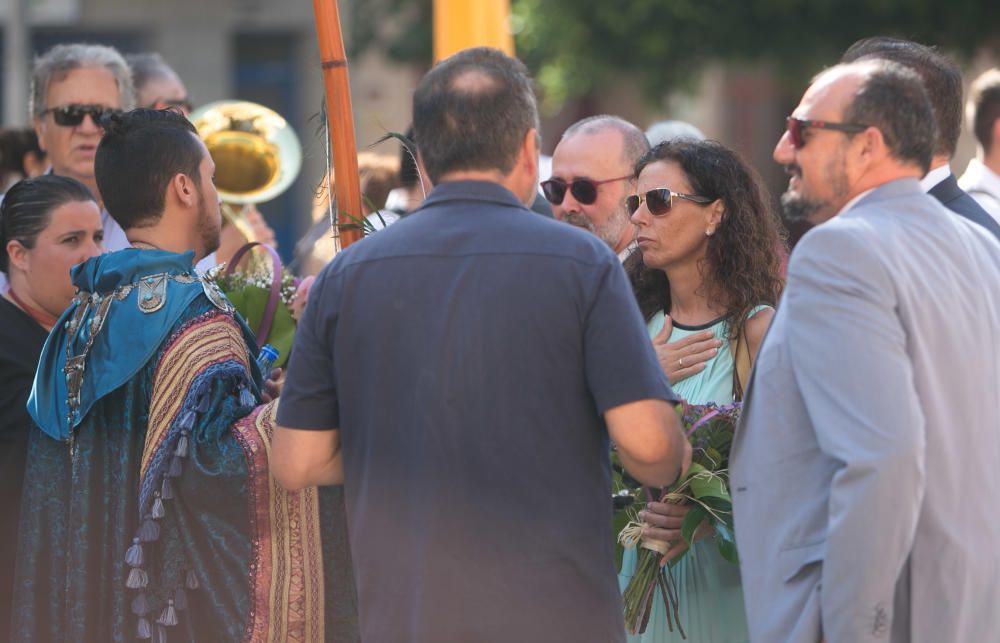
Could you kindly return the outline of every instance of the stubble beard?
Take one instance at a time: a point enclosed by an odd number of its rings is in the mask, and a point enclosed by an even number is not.
[[[624,205],[620,205],[607,219],[602,226],[594,226],[591,223],[591,231],[599,238],[609,245],[613,251],[617,251],[617,247],[621,240],[625,228],[631,224],[630,217]]]
[[[789,223],[796,223],[805,221],[814,225],[819,225],[836,215],[846,202],[849,189],[845,167],[844,153],[833,156],[823,170],[824,180],[830,187],[831,197],[822,200],[811,198],[800,192],[786,191],[781,197],[780,201],[784,218]],[[796,172],[799,176],[801,185],[802,169],[797,166],[790,166],[789,172]]]
[[[207,202],[203,193],[199,195],[198,213],[198,232],[205,256],[207,256],[216,251],[220,245],[220,237],[221,231],[219,226],[214,225],[211,215],[207,206]]]

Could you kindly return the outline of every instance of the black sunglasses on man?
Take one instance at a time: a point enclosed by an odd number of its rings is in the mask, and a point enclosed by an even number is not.
[[[55,124],[65,127],[73,127],[78,126],[82,123],[85,116],[90,116],[95,125],[100,126],[104,118],[117,114],[121,114],[123,110],[98,105],[70,104],[46,109],[43,114],[52,113]]]
[[[810,128],[823,129],[837,131],[849,134],[857,134],[867,129],[868,125],[856,123],[842,123],[819,120],[800,119],[789,115],[786,119],[787,131],[789,135],[790,142],[795,149],[801,149],[805,144],[804,134],[805,130]]]
[[[568,183],[560,178],[552,178],[541,183],[544,196],[551,204],[558,205],[563,202],[567,189],[569,190],[575,200],[584,205],[591,205],[596,201],[598,194],[598,186],[608,183],[632,178],[632,174],[624,176],[597,181],[584,178],[577,178]]]

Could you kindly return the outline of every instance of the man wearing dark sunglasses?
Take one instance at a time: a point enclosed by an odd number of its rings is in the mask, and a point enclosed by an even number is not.
[[[552,162],[552,177],[542,183],[543,194],[552,205],[555,218],[588,230],[608,244],[623,261],[634,248],[635,230],[625,206],[625,198],[634,191],[633,173],[635,164],[650,148],[643,131],[617,116],[601,115],[584,119],[570,126],[564,133],[554,152]]]
[[[53,174],[71,177],[85,184],[92,192],[102,207],[105,250],[113,251],[126,247],[128,243],[123,232],[103,208],[103,202],[94,177],[94,157],[103,132],[99,123],[104,116],[133,108],[133,87],[129,67],[118,51],[103,45],[67,44],[54,47],[37,59],[32,73],[30,108],[41,148],[47,152]]]
[[[786,289],[758,354],[730,457],[730,480],[750,640],[789,643],[825,641],[976,641],[993,639],[1000,630],[999,517],[990,508],[1000,496],[1000,476],[968,473],[995,470],[1000,441],[997,423],[1000,284],[1000,243],[982,227],[957,216],[920,186],[935,151],[934,116],[925,86],[915,71],[884,59],[869,59],[827,69],[809,86],[773,153],[791,176],[782,204],[818,224],[800,240],[790,260]]]
[[[122,55],[114,48],[102,45],[73,43],[57,45],[36,59],[32,73],[29,107],[40,146],[48,155],[52,174],[74,178],[89,188],[101,207],[101,215],[104,228],[104,250],[110,253],[130,246],[125,233],[104,208],[103,199],[94,176],[94,161],[97,147],[103,134],[100,121],[107,116],[133,109],[135,101],[131,70]],[[214,257],[198,263],[198,269],[203,271],[215,264]],[[7,285],[0,275],[0,291]]]
[[[103,247],[105,251],[119,250],[129,245],[123,231],[105,209],[94,176],[94,158],[102,133],[99,122],[104,116],[133,107],[133,91],[130,71],[122,56],[113,48],[101,45],[79,44],[56,45],[36,60],[32,73],[29,106],[40,148],[47,154],[52,174],[74,178],[88,187],[100,205],[104,236]],[[0,273],[0,293],[7,289],[6,278]]]

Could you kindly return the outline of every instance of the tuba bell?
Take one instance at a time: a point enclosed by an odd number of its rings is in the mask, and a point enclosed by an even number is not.
[[[298,138],[285,119],[271,109],[248,101],[225,100],[209,103],[194,111],[190,118],[215,162],[215,183],[222,203],[222,214],[242,235],[247,241],[254,241],[254,236],[246,214],[251,206],[272,200],[287,190],[295,180],[301,168],[302,152]],[[228,261],[230,257],[220,257],[220,261]]]

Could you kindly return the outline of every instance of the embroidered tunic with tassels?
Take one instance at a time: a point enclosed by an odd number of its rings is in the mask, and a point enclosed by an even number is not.
[[[254,338],[213,283],[194,274],[190,255],[130,249],[93,259],[74,270],[78,295],[45,346],[29,409],[43,431],[32,436],[25,482],[28,492],[16,583],[14,640],[293,641],[356,640],[351,622],[339,624],[342,632],[332,637],[324,618],[324,566],[317,490],[285,493],[269,477],[267,463],[274,405],[259,406],[259,375],[253,362]]]

